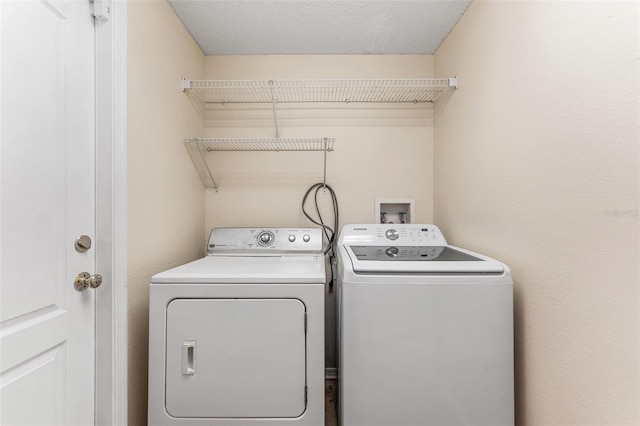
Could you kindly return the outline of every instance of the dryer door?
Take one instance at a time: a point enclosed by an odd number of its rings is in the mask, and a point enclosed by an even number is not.
[[[302,415],[306,407],[305,387],[306,381],[305,306],[299,299],[174,299],[167,307],[166,372],[166,410],[172,417],[185,418],[293,418]]]

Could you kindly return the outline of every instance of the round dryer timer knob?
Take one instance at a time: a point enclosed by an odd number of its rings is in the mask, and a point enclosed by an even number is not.
[[[394,240],[398,239],[399,235],[398,231],[395,229],[388,229],[385,233],[386,238],[391,239],[389,240]]]
[[[259,244],[263,246],[267,246],[271,244],[272,243],[274,239],[274,235],[270,232],[266,231],[263,231],[258,235],[257,240]]]

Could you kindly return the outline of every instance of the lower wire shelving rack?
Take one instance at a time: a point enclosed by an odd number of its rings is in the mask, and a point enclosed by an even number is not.
[[[206,159],[208,153],[220,151],[267,151],[274,152],[297,151],[316,151],[323,152],[323,184],[326,184],[327,153],[333,151],[333,147],[335,142],[335,138],[321,137],[323,138],[195,138],[185,140],[185,144],[190,153],[196,167],[199,172],[205,186],[215,189],[218,193],[218,185],[215,180],[214,175]]]

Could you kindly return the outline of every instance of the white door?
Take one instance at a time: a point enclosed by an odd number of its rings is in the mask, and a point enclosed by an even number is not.
[[[75,239],[84,233],[95,240],[94,219],[94,120],[95,110],[94,27],[88,0],[68,1],[1,0],[0,5],[1,174],[0,331],[0,425],[89,425],[94,423],[94,332],[95,290],[76,291],[73,280],[79,272],[95,273],[95,246],[83,253],[74,248]]]

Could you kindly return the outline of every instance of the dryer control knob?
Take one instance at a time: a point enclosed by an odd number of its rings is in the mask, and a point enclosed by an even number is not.
[[[290,236],[289,234],[288,240],[291,242],[295,242],[296,238],[296,236],[292,234]]]
[[[272,243],[274,239],[274,235],[270,232],[266,231],[262,231],[258,236],[257,239],[259,244],[263,246],[267,246],[271,244]]]
[[[303,237],[303,241],[305,242],[309,242],[310,240],[310,236],[307,234],[306,233]]]
[[[398,239],[399,235],[398,231],[395,229],[388,229],[385,233],[386,238],[391,239],[389,240],[394,240]]]

